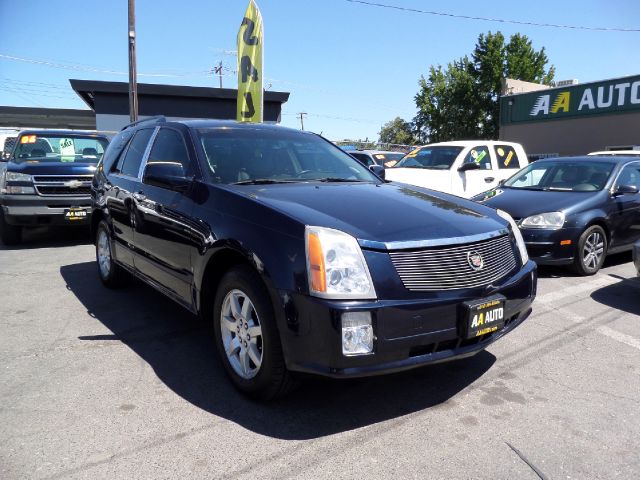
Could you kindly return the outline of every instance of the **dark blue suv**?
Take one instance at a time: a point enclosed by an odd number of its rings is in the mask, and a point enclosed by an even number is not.
[[[529,261],[520,232],[508,214],[448,195],[406,185],[388,183],[321,136],[275,126],[218,121],[167,122],[159,118],[131,125],[113,139],[94,178],[92,227],[95,237],[98,271],[105,286],[119,286],[125,274],[133,274],[212,324],[222,364],[234,384],[243,392],[264,399],[283,394],[290,386],[293,371],[336,377],[357,377],[397,371],[436,362],[473,355],[515,328],[529,316],[536,291],[536,265]]]

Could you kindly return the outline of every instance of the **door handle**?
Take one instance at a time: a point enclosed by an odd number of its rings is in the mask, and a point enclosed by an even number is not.
[[[484,180],[486,183],[490,183],[494,181],[495,179],[495,177],[485,177]]]
[[[142,193],[144,192],[136,192],[132,194],[132,196],[135,200],[140,202],[146,200],[146,196]]]

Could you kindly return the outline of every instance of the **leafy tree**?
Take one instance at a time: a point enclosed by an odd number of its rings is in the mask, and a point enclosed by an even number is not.
[[[384,124],[379,133],[379,143],[386,143],[408,145],[413,145],[416,143],[416,139],[413,134],[411,123],[406,121],[399,117],[396,118]]]
[[[498,137],[499,119],[499,99],[503,78],[510,78],[539,83],[548,84],[552,82],[555,70],[553,66],[546,68],[548,61],[544,47],[538,51],[533,48],[532,43],[526,36],[519,34],[512,35],[507,43],[501,32],[480,35],[470,58],[467,56],[448,64],[446,70],[439,66],[431,66],[428,78],[420,77],[420,89],[415,98],[418,113],[414,120],[415,131],[423,142],[430,142],[466,138],[481,138],[494,139]]]

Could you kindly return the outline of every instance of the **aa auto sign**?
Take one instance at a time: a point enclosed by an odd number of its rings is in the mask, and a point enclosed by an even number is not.
[[[533,121],[559,118],[612,113],[636,110],[640,110],[640,75],[613,80],[539,91],[531,93],[502,97],[502,123]]]

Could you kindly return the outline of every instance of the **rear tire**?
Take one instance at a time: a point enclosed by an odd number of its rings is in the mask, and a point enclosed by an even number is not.
[[[607,253],[608,244],[606,235],[602,227],[594,225],[585,230],[580,237],[578,244],[576,253],[572,267],[573,271],[579,275],[584,276],[588,276],[593,275],[599,271],[603,264]]]
[[[126,271],[114,262],[112,254],[113,250],[113,243],[111,238],[109,226],[106,221],[103,220],[97,225],[95,242],[96,248],[96,260],[98,268],[98,272],[101,280],[104,285],[109,288],[119,288],[125,285],[128,279],[128,275]]]
[[[4,213],[0,213],[0,238],[3,244],[8,246],[15,245],[21,243],[22,237],[22,227],[14,225],[8,224],[4,216]]]
[[[236,388],[248,396],[261,400],[269,400],[283,396],[293,388],[293,379],[286,367],[278,330],[276,324],[272,305],[266,289],[258,275],[251,268],[240,266],[231,269],[224,275],[217,290],[213,309],[214,334],[218,352],[224,368]]]

